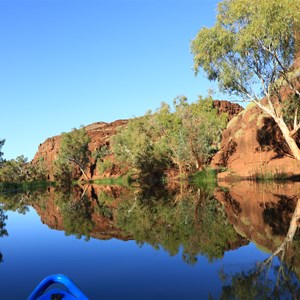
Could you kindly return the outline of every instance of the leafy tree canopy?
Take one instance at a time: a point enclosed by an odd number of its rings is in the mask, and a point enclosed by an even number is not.
[[[162,103],[160,108],[154,113],[150,112],[144,116],[130,121],[128,127],[119,132],[114,138],[112,142],[113,151],[120,162],[125,163],[139,170],[141,174],[162,174],[165,169],[170,165],[174,165],[178,167],[180,174],[199,170],[206,166],[218,148],[222,131],[226,124],[226,115],[218,115],[217,110],[213,106],[213,102],[211,98],[200,98],[194,103],[188,104],[186,97],[182,96],[175,99],[172,107],[166,103]]]
[[[246,101],[252,101],[275,121],[279,127],[294,157],[300,161],[300,151],[294,137],[300,128],[299,115],[299,101],[300,93],[297,81],[300,76],[299,70],[293,69],[292,65],[295,55],[299,50],[296,38],[300,28],[300,0],[226,0],[218,4],[218,13],[215,25],[210,28],[202,28],[192,43],[191,47],[194,58],[194,67],[196,75],[202,68],[210,80],[217,80],[222,91],[237,96]],[[287,87],[290,95],[288,109],[282,104],[287,94]],[[293,115],[291,119],[287,114],[287,110]],[[261,97],[265,97],[265,102],[260,101]]]
[[[87,180],[88,177],[85,170],[89,161],[90,151],[88,145],[90,141],[90,137],[88,136],[84,127],[82,127],[79,129],[74,128],[71,132],[67,133],[62,133],[61,137],[60,150],[58,158],[55,162],[55,179],[58,181],[66,181],[70,182],[73,177],[74,179],[75,168],[76,166]]]
[[[3,161],[3,154],[4,154],[1,150],[5,142],[5,139],[1,140],[0,141],[0,166]]]

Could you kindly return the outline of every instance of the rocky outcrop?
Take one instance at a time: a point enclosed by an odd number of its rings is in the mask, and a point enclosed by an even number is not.
[[[108,145],[111,137],[116,134],[116,132],[120,127],[125,126],[128,122],[128,120],[118,120],[111,123],[99,122],[94,123],[87,126],[85,128],[91,140],[89,144],[89,149],[92,153],[96,150],[100,149],[101,146]],[[37,153],[36,153],[32,162],[34,163],[42,158],[48,171],[48,179],[53,181],[53,163],[57,158],[59,152],[60,146],[60,135],[58,135],[47,139],[44,143],[40,144]],[[87,172],[90,177],[95,177],[95,170],[92,166]],[[92,158],[90,158],[91,166],[95,163]]]
[[[116,134],[117,130],[128,123],[128,120],[118,120],[111,123],[99,122],[91,124],[85,127],[86,131],[90,138],[89,149],[92,153],[96,150],[100,149],[101,146],[105,145],[109,146],[110,140],[112,136]],[[32,162],[33,163],[37,162],[41,157],[44,161],[46,167],[48,171],[48,179],[53,181],[53,163],[57,158],[59,152],[60,146],[60,136],[55,136],[47,139],[44,143],[40,144],[37,152]],[[230,120],[237,114],[244,109],[239,105],[222,100],[215,100],[214,103],[215,108],[217,108],[219,113],[228,113],[228,120]],[[100,177],[116,177],[122,175],[126,170],[120,169],[116,166],[106,174],[101,174],[101,176],[97,173],[95,162],[91,156],[90,161],[90,166],[88,170],[87,169],[87,174],[90,178],[95,179]],[[114,160],[113,153],[108,159],[112,161]]]
[[[271,174],[277,176],[282,176],[296,178],[300,178],[300,162],[293,158],[291,154],[288,146],[284,139],[281,131],[273,119],[259,108],[254,103],[250,103],[243,112],[241,112],[229,122],[226,129],[223,133],[220,151],[214,156],[211,166],[227,170],[219,175],[219,179],[228,179],[236,177],[250,178],[258,175],[262,176],[267,176]],[[300,55],[296,53],[296,58],[291,69],[296,79],[296,88],[300,89]],[[291,93],[288,84],[280,89],[281,98],[287,100]],[[300,132],[296,137],[296,141],[300,147]],[[267,106],[267,100],[262,98],[262,102]]]
[[[232,103],[228,101],[224,100],[214,100],[213,102],[214,106],[218,111],[219,114],[223,113],[227,113],[228,115],[228,119],[229,121],[234,117],[244,110],[244,108],[238,104],[236,103]]]
[[[226,168],[226,172],[220,173],[218,178],[223,179],[237,177],[244,177],[249,178],[254,177],[258,174],[264,175],[273,174],[288,176],[298,176],[300,173],[300,163],[291,156],[288,148],[276,123],[269,116],[264,113],[254,104],[249,104],[245,110],[231,120],[228,124],[223,134],[220,150],[213,159],[212,166],[219,168]]]

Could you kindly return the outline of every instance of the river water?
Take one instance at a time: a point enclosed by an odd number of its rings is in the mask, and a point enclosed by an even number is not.
[[[246,182],[238,182],[231,185],[225,185],[214,188],[185,186],[175,189],[139,189],[116,186],[95,185],[74,188],[70,191],[59,191],[52,188],[42,191],[0,195],[0,279],[0,299],[26,299],[37,284],[49,274],[62,273],[70,277],[90,299],[266,299],[300,299],[300,242],[298,229],[300,213],[300,184],[257,184]]]

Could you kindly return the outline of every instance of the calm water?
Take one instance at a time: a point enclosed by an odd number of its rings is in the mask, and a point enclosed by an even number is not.
[[[2,258],[0,265],[0,299],[25,299],[41,279],[52,273],[64,273],[77,283],[90,299],[277,299],[299,299],[300,251],[299,235],[297,230],[300,207],[297,196],[300,192],[300,184],[280,185],[258,185],[242,182],[230,187],[220,187],[214,190],[184,187],[177,191],[157,190],[154,195],[150,191],[130,189],[114,186],[91,186],[69,192],[49,190],[22,194],[0,195],[0,250]]]

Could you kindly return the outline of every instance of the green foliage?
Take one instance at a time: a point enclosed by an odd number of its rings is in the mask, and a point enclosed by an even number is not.
[[[4,154],[1,150],[5,142],[5,139],[1,139],[3,140],[0,140],[0,168],[3,161],[3,154]]]
[[[214,26],[210,28],[202,28],[192,43],[192,51],[194,55],[194,68],[197,73],[200,67],[205,71],[209,79],[213,80],[217,79],[222,90],[243,97],[253,94],[258,83],[263,83],[260,90],[260,96],[265,94],[265,87],[275,87],[276,80],[280,77],[282,72],[288,71],[294,59],[295,47],[295,32],[299,18],[300,5],[298,0],[263,0],[259,1],[241,0],[226,0],[219,3],[217,20]]]
[[[71,182],[73,178],[71,165],[68,162],[61,159],[58,159],[54,161],[54,179],[57,185],[60,186],[65,185],[67,184],[68,186]]]
[[[13,159],[3,162],[0,171],[0,181],[3,182],[21,182],[32,179],[30,177],[30,173],[29,171],[27,158],[22,155],[23,156],[19,156],[15,159]]]
[[[193,171],[203,169],[204,166],[208,165],[212,157],[218,150],[222,132],[226,125],[227,119],[226,114],[218,115],[217,111],[213,106],[213,102],[210,97],[205,99],[200,97],[198,101],[192,104],[187,108],[185,110],[185,115],[182,119],[185,130],[185,137],[187,152],[187,157],[191,157],[190,164]]]
[[[263,170],[259,170],[261,171],[258,171],[251,176],[251,180],[253,180],[259,182],[274,182],[287,181],[291,176],[286,173],[283,171],[279,171],[277,170],[273,172],[268,172]]]
[[[194,174],[189,178],[190,182],[201,188],[205,187],[206,190],[213,191],[217,186],[217,171],[212,169],[208,168]]]
[[[170,255],[177,255],[182,248],[182,259],[189,264],[194,264],[197,260],[197,255],[201,254],[206,256],[211,260],[222,257],[225,250],[229,248],[230,243],[234,243],[238,241],[238,236],[233,227],[228,222],[222,205],[203,189],[192,189],[181,195],[172,195],[167,192],[151,197],[148,193],[145,199],[142,191],[140,195],[136,194],[135,197],[130,197],[125,201],[121,201],[117,208],[116,213],[117,226],[133,236],[137,243],[141,245],[147,243],[158,249],[161,247],[168,251]]]
[[[268,264],[264,263],[260,263],[248,270],[236,273],[232,275],[230,274],[221,273],[223,281],[225,282],[222,289],[222,293],[220,297],[221,300],[238,299],[245,299],[249,300],[260,299],[299,299],[300,295],[300,288],[299,281],[293,269],[288,267],[284,262],[280,262],[278,266],[274,263]]]
[[[79,129],[74,128],[71,132],[67,133],[63,133],[61,136],[60,151],[57,159],[54,163],[55,172],[54,173],[55,180],[59,182],[66,182],[70,183],[72,179],[78,179],[77,171],[79,170],[80,174],[83,174],[86,179],[88,179],[85,170],[89,161],[89,157],[90,153],[88,146],[90,139],[86,132],[84,126]]]
[[[113,210],[111,206],[111,204],[114,200],[114,198],[103,191],[101,191],[98,195],[98,200],[97,198],[98,205],[96,209],[97,213],[101,215],[105,218],[110,220],[111,219],[112,219],[113,214]]]
[[[96,150],[92,153],[92,157],[95,161],[102,160],[108,155],[110,154],[110,151],[108,145],[103,145],[99,148],[101,149]]]
[[[282,104],[282,113],[285,121],[287,125],[288,124],[290,129],[292,129],[292,125],[294,121],[295,116],[295,112],[298,119],[300,119],[300,107],[299,98],[295,95],[293,94],[288,97],[288,101],[284,101]]]
[[[5,228],[6,224],[5,222],[7,219],[7,214],[6,216],[3,210],[4,209],[0,209],[0,237],[7,236],[8,234],[7,230]]]
[[[138,170],[143,175],[151,173],[154,174],[161,174],[166,165],[165,154],[164,156],[165,149],[160,146],[159,137],[156,131],[155,125],[153,122],[153,118],[150,114],[143,117],[134,119],[129,122],[128,126],[113,137],[112,142],[112,148],[118,162],[129,165],[131,167]]]
[[[299,116],[300,104],[300,93],[298,85],[299,71],[293,66],[293,62],[300,49],[296,38],[300,31],[300,0],[263,0],[259,1],[245,0],[225,0],[219,3],[216,24],[210,28],[202,28],[192,43],[191,48],[194,58],[194,68],[196,75],[199,69],[203,69],[209,79],[218,81],[221,91],[237,96],[244,101],[252,101],[264,112],[270,116],[278,125],[291,153],[295,159],[300,160],[300,150],[295,137],[300,128]],[[287,89],[291,97],[286,99]],[[266,101],[260,101],[263,96]]]
[[[7,236],[8,234],[7,230],[5,228],[6,225],[5,221],[7,220],[7,214],[6,216],[3,210],[4,209],[0,209],[0,237]],[[0,263],[3,262],[3,256],[1,252],[0,253]]]
[[[118,161],[126,164],[138,170],[141,176],[154,175],[162,176],[164,170],[171,165],[177,166],[181,174],[201,169],[209,163],[211,158],[218,148],[222,131],[225,127],[226,123],[226,115],[217,115],[217,111],[213,106],[213,100],[209,97],[205,99],[201,98],[196,102],[191,104],[187,104],[187,100],[184,96],[175,98],[172,109],[167,103],[162,103],[161,107],[153,114],[147,114],[143,117],[130,121],[128,127],[119,132],[114,138],[112,142],[112,147]]]
[[[14,159],[2,161],[0,167],[0,182],[13,183],[19,183],[27,181],[43,181],[47,180],[47,170],[43,158],[40,158],[37,162],[33,163],[28,163],[28,159],[22,155]]]
[[[148,243],[155,248],[163,248],[172,255],[177,255],[181,253],[184,261],[190,264],[196,263],[198,255],[205,255],[211,260],[222,257],[225,251],[230,249],[230,245],[238,243],[239,237],[232,226],[228,224],[226,215],[221,204],[213,198],[210,192],[204,189],[187,186],[181,189],[180,193],[163,189],[150,190],[146,189],[136,190],[119,187],[105,187],[91,188],[87,194],[88,186],[83,189],[76,187],[72,187],[69,192],[55,188],[46,189],[42,191],[27,191],[20,193],[10,193],[0,194],[1,209],[17,211],[24,214],[29,210],[29,206],[39,207],[45,216],[49,213],[45,210],[50,209],[49,214],[57,214],[57,221],[61,220],[66,235],[74,235],[78,238],[89,239],[92,233],[96,236],[103,236],[103,226],[108,229],[107,237],[116,235],[135,239],[138,244]],[[87,197],[88,193],[92,195],[93,199]]]
[[[50,185],[48,181],[26,181],[24,182],[0,182],[0,193],[5,192],[5,193],[12,192],[32,192],[32,191],[44,189]]]
[[[103,174],[104,173],[108,170],[109,170],[113,167],[113,163],[109,160],[107,160],[99,161],[98,159],[97,164],[97,169],[99,173],[99,174]]]
[[[29,175],[32,180],[39,181],[46,181],[47,179],[48,170],[47,169],[45,163],[44,158],[40,157],[33,165],[33,163],[29,164]]]
[[[56,191],[55,195],[56,203],[58,206],[63,219],[63,224],[66,236],[75,235],[78,240],[84,237],[87,242],[90,238],[90,234],[94,227],[94,223],[91,218],[92,210],[91,203],[85,194],[85,191],[77,190],[73,190],[72,193],[66,193],[63,191]]]
[[[48,186],[46,182],[42,183],[31,182],[29,183],[24,183],[20,184],[16,183],[9,183],[10,190],[5,190],[5,193],[0,193],[0,201],[2,209],[6,211],[15,211],[21,214],[26,214],[29,210],[29,206],[33,206],[34,203],[40,202],[46,199],[48,200],[46,195]],[[14,187],[14,189],[10,188]]]
[[[124,186],[128,187],[134,181],[131,177],[131,175],[130,173],[126,174],[126,175],[115,178],[110,177],[102,178],[91,181],[91,183],[99,185],[113,185]]]

